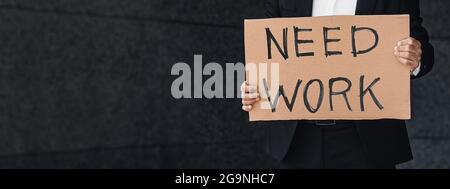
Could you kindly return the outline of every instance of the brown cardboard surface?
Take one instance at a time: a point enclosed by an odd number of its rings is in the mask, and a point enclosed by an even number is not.
[[[253,109],[250,113],[250,121],[287,120],[361,120],[384,119],[410,119],[410,72],[407,66],[400,64],[394,57],[394,48],[398,41],[409,37],[409,15],[382,15],[380,16],[336,16],[292,18],[257,19],[245,20],[245,55],[247,68],[252,66],[259,68],[267,66],[267,74],[247,71],[247,81],[252,85],[258,86],[258,91],[263,97],[261,101],[255,104]],[[376,47],[367,53],[359,54],[355,57],[353,53],[352,32],[352,26],[356,28],[367,27],[372,29],[378,34],[378,43]],[[374,45],[376,40],[374,32],[366,28],[362,28],[361,30],[354,32],[354,43],[357,50],[364,50]],[[298,83],[300,84],[291,110],[290,111],[283,97],[279,97],[277,105],[273,111],[268,105],[266,86],[271,90],[270,99],[273,104],[281,85],[290,103]],[[350,110],[343,95],[331,95],[332,103],[330,101],[330,78],[339,78],[334,84],[331,90],[335,92],[343,91],[349,86],[345,78],[351,82],[351,86],[346,94]],[[324,32],[330,40],[327,44],[329,51],[339,51],[343,54],[338,54],[326,56]],[[302,30],[298,32],[297,40],[307,40],[300,44],[295,41],[294,27],[312,30]],[[286,34],[287,60],[283,57],[281,52],[284,52],[283,28]],[[279,72],[271,72],[272,65],[278,65]],[[364,101],[364,112],[361,107],[361,93]],[[313,81],[309,87],[305,96],[305,90],[307,83]],[[307,56],[297,56],[296,43],[298,44],[298,52]],[[280,79],[278,85],[271,80],[277,77]],[[268,36],[267,27],[273,35],[273,39]],[[308,110],[305,100],[313,107]],[[269,58],[268,47],[271,47],[271,58]],[[361,87],[361,76],[364,76],[364,82]],[[276,47],[275,40],[280,46],[281,51]],[[319,80],[322,84],[323,89],[321,94]],[[333,28],[325,32],[324,27]],[[279,73],[279,76],[272,76],[273,73]],[[322,103],[317,107],[320,98]],[[264,85],[263,78],[268,82]],[[374,81],[373,87],[368,86]],[[375,103],[377,99],[380,106]],[[270,40],[272,45],[267,45]],[[315,56],[309,56],[312,52]],[[330,103],[334,107],[332,111]],[[262,108],[264,104],[267,108]],[[276,84],[272,87],[272,83]]]

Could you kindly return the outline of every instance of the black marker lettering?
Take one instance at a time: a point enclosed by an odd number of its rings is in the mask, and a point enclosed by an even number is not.
[[[299,40],[298,37],[299,36],[298,34],[299,32],[303,32],[307,31],[310,32],[313,30],[311,29],[305,29],[299,28],[295,26],[294,27],[294,35],[296,55],[297,57],[306,56],[314,56],[314,52],[308,52],[300,53],[299,46],[299,44],[313,43],[315,41],[311,40]]]
[[[339,77],[337,78],[333,78],[329,80],[329,94],[330,110],[333,111],[334,111],[333,104],[333,96],[342,95],[344,98],[347,106],[350,111],[352,111],[352,109],[349,103],[347,92],[349,92],[352,86],[352,82],[347,78]],[[346,83],[347,84],[347,88],[343,89],[345,90],[339,91],[337,92],[333,90],[334,83],[340,81],[342,81]]]
[[[373,91],[372,92],[372,88],[379,80],[380,82],[380,77],[377,77],[365,90],[364,87],[364,80],[365,76],[364,75],[360,77],[360,101],[361,111],[365,111],[364,101],[364,97],[368,91],[372,99],[379,109],[381,110],[384,108],[377,98],[376,97]]]
[[[281,84],[277,93],[273,102],[271,100],[267,82],[265,78],[263,80],[264,88],[270,104],[272,112],[274,112],[276,111],[277,103],[278,105],[279,96],[282,96],[290,112],[292,112],[297,97],[298,91],[302,82],[302,80],[298,80],[292,97],[290,101],[289,100],[284,91],[284,88]]]
[[[278,42],[273,35],[269,28],[266,28],[267,43],[268,53],[268,59],[272,59],[272,41],[274,42],[281,55],[282,55],[285,60],[288,59],[288,49],[287,38],[288,28],[284,28],[283,31],[283,48],[282,50]]]
[[[323,84],[321,80],[317,79],[313,79],[308,82],[305,87],[303,96],[304,102],[305,105],[308,111],[312,113],[316,113],[320,108],[323,100],[324,90]],[[308,94],[309,88],[314,82],[317,82],[319,85],[320,89],[319,96],[316,108],[313,108],[309,102],[308,98]]]
[[[330,39],[328,38],[328,34],[330,30],[340,30],[340,27],[331,28],[325,27],[323,29],[324,43],[325,51],[325,55],[326,57],[336,55],[342,55],[342,52],[340,51],[329,51],[328,48],[328,43],[334,42],[338,42],[342,40],[340,39]]]
[[[376,48],[378,44],[379,38],[377,31],[371,28],[367,27],[360,27],[352,26],[351,32],[352,36],[352,52],[354,57],[356,57],[360,54],[368,53],[369,52],[375,48]],[[356,41],[355,36],[356,32],[361,31],[363,30],[366,30],[372,32],[374,36],[374,43],[370,48],[363,50],[357,50],[356,45]]]

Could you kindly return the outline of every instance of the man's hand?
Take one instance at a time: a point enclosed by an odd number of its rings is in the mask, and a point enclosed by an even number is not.
[[[258,92],[257,91],[257,87],[255,86],[250,85],[246,82],[244,82],[241,86],[242,102],[243,106],[242,107],[243,110],[247,112],[251,111],[253,107],[253,104],[259,101],[260,100],[260,96]]]
[[[409,38],[402,40],[398,42],[394,49],[394,54],[399,62],[406,65],[410,68],[410,71],[413,71],[417,69],[420,64],[422,52],[421,45],[421,43],[417,40],[413,38],[409,37]]]

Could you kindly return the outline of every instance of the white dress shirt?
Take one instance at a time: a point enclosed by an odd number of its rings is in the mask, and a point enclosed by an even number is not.
[[[357,4],[357,0],[313,0],[312,15],[313,16],[322,16],[341,15],[355,15]],[[420,71],[420,62],[419,65],[412,73],[412,75],[417,76]]]
[[[341,15],[355,15],[357,3],[357,0],[313,0],[312,16],[322,16]]]

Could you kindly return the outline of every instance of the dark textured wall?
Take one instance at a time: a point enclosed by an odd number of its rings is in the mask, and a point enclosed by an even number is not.
[[[275,164],[260,150],[262,133],[256,128],[247,125],[246,114],[240,111],[239,100],[173,100],[170,94],[170,85],[174,77],[170,76],[171,65],[178,62],[193,63],[193,54],[204,54],[204,63],[212,61],[222,63],[243,61],[242,18],[257,18],[263,16],[263,0],[26,0],[0,0],[0,168],[260,168],[272,168]],[[400,167],[404,168],[450,168],[450,97],[449,56],[446,52],[450,47],[450,39],[447,10],[450,5],[450,0],[430,0],[422,3],[422,14],[436,49],[436,68],[428,77],[413,82],[413,120],[408,123],[415,156],[415,160]]]

